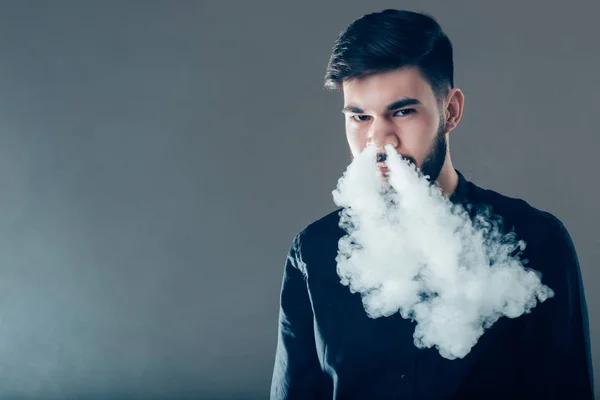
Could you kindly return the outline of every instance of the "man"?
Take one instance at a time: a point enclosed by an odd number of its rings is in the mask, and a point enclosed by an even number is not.
[[[345,232],[339,226],[339,209],[309,225],[295,237],[287,258],[282,285],[277,348],[270,399],[593,399],[593,379],[586,304],[577,255],[569,233],[557,218],[526,203],[476,186],[452,166],[447,136],[458,124],[463,113],[464,97],[460,89],[454,87],[452,45],[435,20],[427,15],[405,11],[386,10],[361,17],[348,26],[336,42],[327,68],[326,87],[343,91],[346,136],[354,158],[368,146],[375,146],[384,162],[386,144],[419,167],[453,204],[463,204],[473,210],[490,209],[527,244],[524,254],[532,269],[539,271],[556,296],[539,305],[530,313],[514,319],[502,318],[493,325],[465,357],[451,360],[443,357],[433,348],[416,348],[413,337],[414,322],[397,314],[375,319],[366,316],[359,293],[351,293],[335,273],[338,242]]]

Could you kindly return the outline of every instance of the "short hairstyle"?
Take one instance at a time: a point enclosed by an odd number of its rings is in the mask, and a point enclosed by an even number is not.
[[[326,70],[325,89],[341,90],[346,80],[411,66],[418,67],[425,80],[429,83],[438,100],[442,101],[454,86],[453,77],[454,69],[452,44],[435,19],[426,14],[402,10],[387,9],[380,12],[367,14],[357,19],[341,32],[335,43]]]

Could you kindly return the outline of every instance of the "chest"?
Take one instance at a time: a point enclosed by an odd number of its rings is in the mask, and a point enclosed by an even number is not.
[[[523,373],[519,368],[519,350],[523,345],[521,323],[516,319],[502,318],[486,331],[468,355],[462,359],[450,360],[443,358],[435,348],[420,349],[415,346],[413,337],[416,323],[397,314],[392,316],[373,319],[368,317],[364,309],[360,294],[351,293],[347,287],[333,281],[326,281],[317,286],[314,282],[310,291],[314,315],[315,336],[319,358],[324,371],[335,377],[338,384],[357,392],[362,391],[387,393],[412,392],[424,395],[445,394],[451,398],[457,393],[467,393],[480,387],[486,389],[495,388],[499,393],[516,386]]]

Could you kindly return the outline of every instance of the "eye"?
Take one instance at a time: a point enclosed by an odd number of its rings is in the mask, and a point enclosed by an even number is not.
[[[367,121],[370,116],[366,115],[352,115],[350,118],[356,122],[363,122]],[[365,119],[360,119],[363,118]]]
[[[405,116],[411,114],[415,112],[415,109],[408,108],[410,109],[405,109],[399,110],[393,115],[397,115],[399,113],[403,113],[399,115],[401,116]]]

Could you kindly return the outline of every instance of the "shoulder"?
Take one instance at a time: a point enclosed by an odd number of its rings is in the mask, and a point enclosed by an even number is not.
[[[302,228],[294,237],[289,256],[294,258],[300,270],[306,273],[307,263],[311,264],[328,254],[337,249],[337,243],[340,237],[344,234],[339,226],[340,214],[343,208],[339,208],[326,215],[312,221]]]
[[[520,236],[524,236],[531,241],[539,241],[547,243],[550,240],[554,241],[562,238],[561,240],[570,239],[567,229],[561,220],[556,216],[550,212],[542,209],[531,204],[527,201],[521,198],[511,197],[490,189],[484,188],[471,184],[473,187],[472,191],[473,195],[473,202],[476,206],[475,213],[487,217],[496,218],[504,227],[506,231],[515,230]]]
[[[503,224],[504,232],[513,231],[518,240],[523,240],[525,245],[524,260],[527,266],[541,273],[543,277],[543,283],[549,286],[555,293],[558,298],[566,298],[570,295],[577,295],[581,279],[578,258],[573,240],[566,226],[557,216],[546,210],[541,209],[532,205],[523,199],[510,197],[488,189],[477,188],[474,194],[475,204],[484,204],[483,208],[492,210]]]
[[[324,237],[334,235],[338,233],[340,229],[339,227],[340,213],[343,208],[339,208],[326,215],[314,220],[306,225],[296,236],[295,240],[297,241],[299,245],[308,243],[312,241],[320,239]]]

